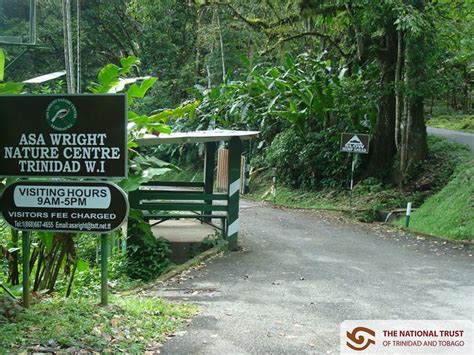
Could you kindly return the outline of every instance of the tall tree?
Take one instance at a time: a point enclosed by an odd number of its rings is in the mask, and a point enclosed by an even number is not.
[[[425,0],[417,0],[407,4],[411,7],[405,11],[405,14],[409,13],[412,20],[405,23],[401,20],[400,30],[406,29],[405,40],[406,44],[405,49],[405,103],[405,119],[402,137],[402,143],[399,150],[400,156],[399,174],[402,179],[420,162],[427,157],[428,150],[426,139],[426,129],[424,113],[424,99],[429,94],[427,71],[428,61],[430,54],[428,49],[430,44],[435,45],[429,38],[429,32],[432,25],[427,20],[428,14],[426,14]]]
[[[76,93],[76,86],[74,64],[73,48],[72,31],[71,8],[71,4],[70,0],[62,0],[62,9],[63,25],[64,47],[64,55],[66,72],[67,88],[67,93]]]
[[[378,96],[378,117],[372,128],[373,140],[373,148],[362,177],[382,175],[399,181],[427,155],[426,132],[424,121],[424,98],[429,94],[424,83],[427,79],[427,67],[430,54],[427,50],[426,32],[431,31],[428,27],[430,12],[435,4],[427,8],[424,0],[367,1],[363,0],[351,0],[326,2],[306,0],[300,1],[296,7],[292,1],[264,2],[260,5],[261,18],[249,12],[247,7],[239,2],[226,3],[208,0],[205,5],[225,6],[238,19],[257,31],[263,32],[268,38],[267,49],[262,52],[267,54],[276,49],[283,51],[299,40],[313,38],[320,42],[323,48],[328,48],[329,56],[333,58],[333,62],[348,66],[352,71],[367,65],[375,59],[378,63],[379,73],[379,83],[374,89]],[[321,31],[308,26],[308,22],[324,24]],[[406,105],[406,111],[401,111],[402,100]],[[402,85],[402,76],[406,84]]]

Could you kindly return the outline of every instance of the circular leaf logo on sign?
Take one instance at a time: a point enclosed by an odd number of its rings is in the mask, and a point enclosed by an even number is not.
[[[69,100],[60,98],[52,101],[48,106],[46,113],[46,118],[49,126],[54,129],[58,131],[64,131],[74,126],[77,120],[77,111],[73,103]]]

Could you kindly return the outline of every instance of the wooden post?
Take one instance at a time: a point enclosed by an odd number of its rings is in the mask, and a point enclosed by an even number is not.
[[[107,234],[101,234],[101,272],[101,306],[108,306],[108,247]]]
[[[30,232],[22,231],[22,272],[23,294],[23,308],[29,308],[30,304],[30,267],[29,263],[30,251]]]
[[[216,153],[216,142],[207,142],[206,145],[205,157],[204,174],[204,194],[213,194],[214,182],[215,157]],[[211,200],[205,200],[205,204],[212,205],[213,201]],[[204,220],[209,223],[212,222],[212,218],[207,217]],[[208,212],[212,214],[212,211]],[[205,213],[207,212],[202,212]]]
[[[228,149],[220,148],[219,150],[218,148],[217,169],[217,185],[216,183],[217,191],[226,191],[228,183],[228,175],[227,177],[228,170]]]
[[[241,182],[240,181],[241,158],[242,144],[240,138],[236,137],[232,137],[229,142],[228,149],[228,218],[227,237],[230,250],[237,250],[237,244],[239,225],[239,199]]]

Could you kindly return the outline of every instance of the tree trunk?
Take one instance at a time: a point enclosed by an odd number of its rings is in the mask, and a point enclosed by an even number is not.
[[[398,174],[399,182],[403,183],[406,178],[419,163],[426,158],[428,152],[427,143],[426,125],[424,119],[424,87],[426,79],[426,53],[427,45],[425,36],[420,34],[414,38],[407,39],[406,50],[406,72],[407,94],[405,99],[407,104],[407,118],[403,133],[404,137],[400,151],[400,164]]]
[[[396,153],[395,134],[395,92],[393,83],[395,76],[397,53],[397,36],[395,28],[391,21],[387,26],[385,39],[386,45],[384,51],[379,54],[378,58],[381,69],[381,86],[385,93],[379,102],[378,117],[372,141],[368,165],[361,177],[364,178],[371,176],[379,176],[391,171]]]
[[[71,21],[71,7],[70,0],[62,0],[63,23],[64,45],[64,49],[65,63],[66,73],[67,89],[68,93],[75,93],[76,87],[75,82],[73,58],[72,36]]]
[[[410,169],[415,167],[415,165],[426,158],[428,151],[426,139],[427,139],[426,128],[424,120],[424,98],[420,96],[415,96],[409,102],[408,108],[410,117],[409,128],[407,134],[407,150],[408,152],[405,172],[409,172]]]
[[[219,40],[221,56],[222,76],[222,81],[224,84],[225,80],[226,72],[225,61],[225,57],[223,40],[222,31],[219,13],[217,12],[216,17],[217,15],[217,21],[219,33]]]
[[[327,45],[325,36],[320,39],[320,49],[319,49],[322,54],[325,50],[326,52]],[[322,23],[320,30],[321,33],[326,33],[326,26],[323,24]]]
[[[76,0],[76,65],[77,69],[76,74],[77,74],[76,83],[77,84],[76,91],[77,93],[81,93],[81,57],[80,53],[81,49],[80,42],[80,19],[81,7],[80,0]]]
[[[397,152],[400,148],[401,134],[400,135],[401,124],[402,102],[402,94],[400,85],[401,81],[401,77],[403,57],[403,33],[400,31],[398,31],[397,36],[397,58],[395,76],[395,91],[396,94],[395,99],[395,141]]]
[[[207,80],[207,88],[210,89],[212,88],[211,78],[211,74],[210,69],[208,64],[206,64]]]
[[[396,171],[397,177],[396,175],[395,179],[399,184],[402,179],[400,172],[404,170],[404,165],[406,165],[408,151],[407,149],[408,145],[407,140],[407,132],[411,118],[409,114],[409,110],[408,106],[409,102],[408,98],[405,95],[403,104],[402,125],[403,129],[401,132],[401,140],[399,152],[399,165],[397,173]],[[410,86],[409,79],[408,71],[406,69],[404,76],[404,85],[406,89]],[[406,52],[405,51],[404,66],[406,68],[408,68],[408,64]]]
[[[355,34],[357,54],[357,59],[359,62],[363,60],[362,59],[364,54],[364,43],[363,38],[358,22],[355,17],[354,14],[351,3],[350,2],[347,4],[345,4],[346,9],[352,22],[352,24]]]
[[[469,111],[469,77],[467,65],[464,64],[463,67],[463,113],[468,115]]]
[[[452,92],[452,108],[455,110],[459,109],[458,108],[457,98],[456,93],[456,89],[457,88],[453,87]]]
[[[200,81],[198,80],[200,73],[201,51],[200,41],[201,23],[202,13],[203,15],[204,10],[200,9],[199,8],[198,13],[198,14],[196,18],[196,42],[195,40],[196,46],[195,68],[194,75],[195,73],[195,82],[197,83]]]

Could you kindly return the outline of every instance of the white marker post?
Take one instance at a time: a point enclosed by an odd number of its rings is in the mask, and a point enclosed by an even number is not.
[[[406,224],[405,224],[408,229],[409,226],[410,218],[412,207],[412,203],[410,202],[407,203],[406,216]]]
[[[352,210],[352,199],[353,195],[354,179],[355,166],[357,158],[357,154],[351,153],[352,161],[351,172],[350,191],[350,207]]]
[[[273,203],[275,203],[276,199],[276,176],[273,176],[272,181],[271,192],[273,200]]]

